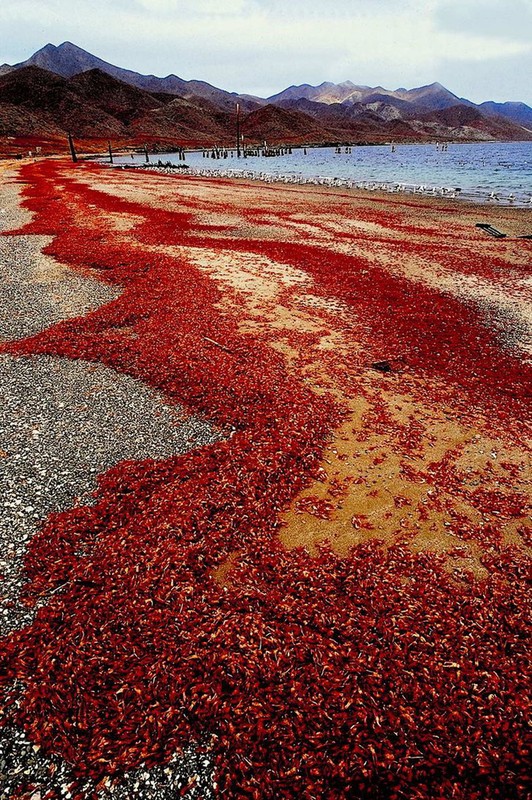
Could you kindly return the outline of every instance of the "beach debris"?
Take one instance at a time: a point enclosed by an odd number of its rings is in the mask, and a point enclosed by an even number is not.
[[[373,369],[382,373],[388,373],[393,371],[391,364],[388,360],[381,360],[379,361],[372,362],[371,366]]]
[[[476,227],[482,229],[487,233],[495,238],[504,238],[508,235],[493,227],[491,224],[483,223],[476,223]]]
[[[216,346],[221,349],[225,352],[229,353],[233,353],[233,350],[232,350],[224,345],[209,337],[205,336],[204,335],[203,339],[208,342]]]

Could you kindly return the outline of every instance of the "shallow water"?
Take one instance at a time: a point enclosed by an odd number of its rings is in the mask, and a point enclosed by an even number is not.
[[[292,154],[272,157],[253,156],[237,158],[235,150],[225,158],[215,159],[203,156],[201,151],[187,153],[185,163],[192,169],[220,173],[235,172],[234,178],[242,171],[249,177],[297,182],[304,182],[359,186],[370,189],[382,188],[421,192],[427,194],[452,195],[479,202],[492,202],[496,204],[532,205],[532,142],[498,143],[448,144],[446,150],[436,144],[381,146],[357,146],[337,153],[334,148],[308,148],[306,156],[302,148],[293,149]],[[160,160],[164,163],[183,164],[176,153],[150,155],[151,164]],[[144,154],[114,159],[117,164],[145,162]]]

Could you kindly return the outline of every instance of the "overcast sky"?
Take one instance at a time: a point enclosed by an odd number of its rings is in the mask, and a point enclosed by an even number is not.
[[[227,90],[269,96],[292,84],[351,81],[362,85],[410,88],[438,81],[455,93],[476,102],[520,100],[532,105],[532,0],[2,0],[0,7],[0,63],[18,63],[49,42],[56,45],[68,40],[115,65],[160,76],[174,73],[185,79],[202,79]]]

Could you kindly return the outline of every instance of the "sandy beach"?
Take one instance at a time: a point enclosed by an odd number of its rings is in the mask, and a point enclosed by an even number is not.
[[[530,517],[530,389],[532,343],[531,239],[532,210],[396,194],[167,175],[52,159],[16,165],[0,162],[0,292],[0,384],[8,401],[0,418],[0,484],[4,505],[0,656],[4,713],[0,720],[0,784],[11,798],[51,798],[390,798],[479,800],[528,797],[526,741],[530,593],[526,578],[532,552]],[[508,236],[493,239],[477,223],[490,224]]]

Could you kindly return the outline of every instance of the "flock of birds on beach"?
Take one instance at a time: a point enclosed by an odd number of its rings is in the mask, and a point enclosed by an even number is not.
[[[450,187],[413,183],[393,183],[373,181],[359,181],[327,176],[311,176],[307,177],[294,173],[282,173],[230,168],[226,169],[220,169],[189,167],[183,174],[199,177],[216,177],[255,180],[267,183],[278,183],[304,185],[316,185],[334,188],[358,189],[391,193],[398,192],[455,198],[463,195],[461,187]],[[494,202],[513,204],[517,199],[513,193],[505,196],[493,191],[488,195],[487,200]],[[171,173],[176,169],[176,165],[169,162],[164,163],[160,162],[155,165],[137,165],[146,168]],[[532,205],[532,195],[527,202]],[[121,165],[130,167],[134,165]]]
[[[260,171],[230,169],[217,171],[205,169],[196,169],[192,168],[188,174],[207,177],[214,174],[229,178],[242,178],[263,181],[270,184],[275,182],[300,185],[307,184],[341,188],[362,189],[372,191],[407,192],[455,197],[462,191],[458,187],[453,189],[447,187],[429,186],[422,184],[393,183],[370,181],[357,181],[327,176],[314,176],[306,177],[298,174],[268,173]]]
[[[497,190],[470,191],[457,187],[440,186],[431,184],[370,180],[354,180],[347,178],[311,175],[307,176],[293,172],[253,170],[230,167],[223,168],[206,166],[193,166],[181,163],[177,164],[167,160],[164,164],[160,159],[156,164],[151,164],[146,150],[146,163],[142,166],[169,173],[178,168],[190,176],[205,177],[216,177],[254,180],[269,183],[276,183],[324,186],[334,188],[360,189],[371,191],[407,193],[474,200],[482,196],[483,201],[507,205],[532,205],[532,194],[528,197],[529,191],[516,196],[512,190],[508,195]],[[268,148],[265,140],[264,145],[257,149],[243,148],[243,156],[292,155],[292,147]],[[213,147],[212,151],[203,149],[203,157],[228,158],[229,152],[226,148]],[[436,151],[448,151],[448,143],[435,142]],[[343,154],[344,147],[337,145],[334,154]],[[185,151],[181,148],[179,154],[180,161],[185,161]],[[344,146],[346,154],[351,154],[352,146]],[[390,143],[391,153],[396,151],[396,143]],[[303,153],[307,156],[307,148],[303,147]],[[127,166],[140,166],[135,163]],[[230,152],[231,157],[235,152]]]

